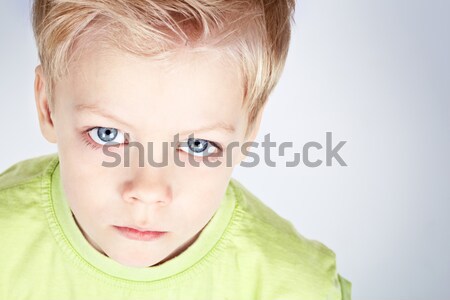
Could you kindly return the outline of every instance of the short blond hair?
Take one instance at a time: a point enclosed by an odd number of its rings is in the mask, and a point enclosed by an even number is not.
[[[288,51],[291,33],[291,23],[295,7],[295,0],[105,0],[34,0],[32,20],[39,56],[45,75],[48,79],[47,89],[50,105],[53,106],[52,94],[54,83],[67,73],[69,63],[73,57],[77,44],[88,44],[94,41],[105,41],[109,44],[135,54],[163,58],[182,48],[197,49],[221,49],[228,53],[239,65],[243,80],[244,96],[243,103],[248,111],[248,131],[278,81],[284,67]]]

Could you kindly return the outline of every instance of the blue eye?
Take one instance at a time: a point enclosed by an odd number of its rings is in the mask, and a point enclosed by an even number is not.
[[[96,127],[94,128],[93,128],[88,132],[90,137],[98,144],[102,145],[111,144],[120,144],[125,142],[125,139],[123,134],[118,130],[114,128]]]
[[[219,147],[215,145],[215,143],[207,140],[201,139],[189,138],[186,143],[182,143],[184,144],[180,148],[184,151],[195,156],[208,156],[221,149]]]

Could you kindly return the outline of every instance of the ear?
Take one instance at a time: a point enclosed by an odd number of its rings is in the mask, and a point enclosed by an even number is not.
[[[39,122],[41,131],[46,140],[52,143],[57,143],[56,134],[52,117],[52,113],[49,105],[48,98],[46,90],[46,79],[44,75],[43,70],[41,64],[35,68],[35,76],[34,89],[36,106],[38,114]]]

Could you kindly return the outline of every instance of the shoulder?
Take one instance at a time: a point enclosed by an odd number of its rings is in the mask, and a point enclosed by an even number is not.
[[[247,236],[252,238],[257,243],[262,243],[265,249],[273,251],[281,251],[283,257],[293,262],[305,263],[304,260],[317,262],[317,260],[328,261],[335,261],[335,253],[325,245],[315,240],[309,239],[300,234],[290,221],[282,217],[265,204],[238,181],[233,178],[231,182],[235,193],[237,201],[237,211],[242,215],[240,227],[254,234]]]
[[[11,166],[0,174],[0,221],[3,222],[14,219],[13,215],[18,216],[26,216],[25,211],[29,212],[33,210],[38,203],[42,203],[43,196],[45,192],[43,188],[46,181],[44,179],[51,175],[52,170],[58,162],[58,158],[57,154],[49,154],[20,161]],[[50,178],[47,183],[50,182]]]
[[[348,282],[337,274],[336,265],[336,256],[334,252],[319,241],[306,238],[298,232],[291,222],[283,218],[265,204],[238,181],[232,178],[231,183],[235,193],[237,202],[237,210],[241,216],[239,226],[242,233],[239,237],[247,249],[241,251],[252,253],[253,257],[259,257],[258,262],[260,270],[267,268],[263,277],[272,278],[271,284],[274,293],[283,289],[285,298],[289,299],[301,296],[310,299],[341,299],[344,287],[340,287]]]
[[[0,265],[3,269],[0,273],[0,282],[11,282],[17,279],[10,276],[17,273],[21,266],[25,266],[29,267],[37,262],[40,254],[52,244],[46,244],[51,238],[47,220],[46,203],[45,199],[49,199],[49,191],[46,187],[51,183],[52,165],[56,166],[57,160],[57,154],[41,156],[17,162],[0,174],[0,233],[2,245],[0,248]]]
[[[58,159],[58,155],[55,153],[51,154],[45,155],[35,157],[20,161],[14,164],[1,173],[0,174],[0,193],[7,190],[17,186],[23,185],[40,179],[46,172],[51,165],[57,163]]]

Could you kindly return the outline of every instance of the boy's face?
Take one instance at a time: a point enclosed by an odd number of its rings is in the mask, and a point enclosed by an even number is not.
[[[226,190],[233,168],[226,166],[225,147],[234,140],[240,143],[232,152],[232,167],[244,159],[239,148],[244,142],[254,140],[260,118],[251,134],[246,139],[247,113],[241,109],[243,90],[237,66],[229,63],[216,53],[211,51],[198,54],[180,52],[167,63],[153,61],[149,58],[133,56],[118,50],[85,51],[70,67],[69,74],[56,84],[54,92],[55,109],[49,113],[41,67],[37,68],[35,89],[41,129],[45,137],[58,145],[62,183],[71,209],[80,228],[88,241],[99,251],[122,264],[129,266],[146,267],[161,263],[179,254],[192,243],[217,210]],[[113,158],[102,150],[101,144],[108,141],[122,143],[124,133],[129,134],[129,142],[139,142],[145,151],[141,154],[145,166],[139,167],[139,147],[129,147],[129,167],[124,166],[124,145],[109,147],[109,151],[120,155],[122,159],[119,165],[114,167],[104,167],[101,162],[113,162]],[[143,231],[162,231],[167,233],[156,239],[148,240],[126,236],[118,227],[134,228]],[[221,164],[217,167],[207,167],[201,157],[224,151],[223,156],[209,161],[219,160]],[[158,167],[148,164],[148,154],[154,162],[162,162],[165,154],[167,163],[165,167]],[[170,145],[178,133],[180,142],[186,142],[179,147]],[[176,165],[174,147],[185,166]],[[200,165],[196,167],[189,162],[189,156]],[[163,142],[169,143],[168,150],[163,153]],[[195,137],[188,144],[189,134]],[[213,145],[220,145],[221,151]],[[148,142],[153,142],[153,147],[149,146]],[[196,130],[209,127],[213,129]]]

